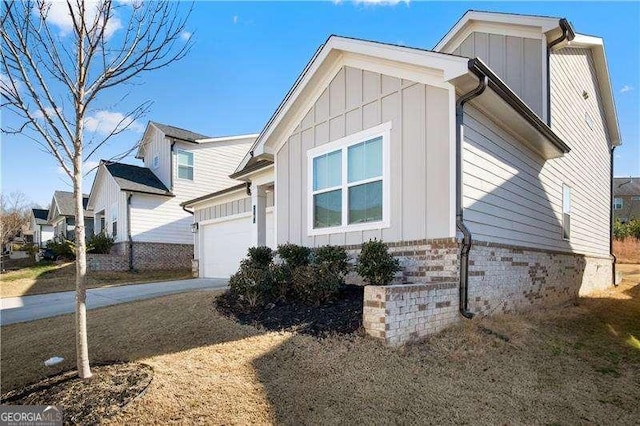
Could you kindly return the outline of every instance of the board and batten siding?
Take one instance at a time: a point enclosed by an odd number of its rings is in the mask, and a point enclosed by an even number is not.
[[[128,233],[127,226],[126,194],[120,190],[120,188],[113,177],[107,172],[105,166],[101,165],[96,180],[98,178],[97,187],[92,189],[95,195],[93,202],[94,218],[92,218],[96,232],[100,229],[100,223],[98,215],[104,211],[106,233],[110,235],[112,231],[111,222],[111,217],[113,206],[117,204],[118,213],[116,242],[126,241]]]
[[[598,91],[589,51],[579,49],[554,54],[551,61],[552,91],[552,127],[571,148],[571,152],[558,159],[545,160],[471,106],[466,107],[463,154],[463,170],[465,222],[476,240],[573,252],[590,255],[609,256],[609,154],[603,112],[597,96]],[[562,191],[563,183],[571,188],[571,234],[569,242],[562,238]],[[593,117],[593,129],[589,128],[583,115],[588,111]],[[586,100],[582,98],[583,89],[592,95]]]
[[[478,57],[490,67],[528,106],[541,117],[543,117],[543,74],[544,70],[542,41],[537,39],[478,32],[473,32],[451,53],[471,58]]]
[[[376,238],[389,242],[432,238],[451,237],[453,212],[452,207],[451,173],[452,155],[450,140],[449,92],[445,89],[429,86],[351,67],[342,67],[275,156],[276,182],[277,244],[288,242],[309,246],[357,244]],[[325,235],[309,236],[307,224],[308,187],[307,176],[307,151],[311,149],[386,122],[392,122],[390,141],[390,227],[375,230],[340,232]]]
[[[145,143],[145,148],[143,162],[145,167],[149,168],[163,183],[167,188],[171,188],[171,142],[165,138],[165,134],[155,127],[152,124],[149,129],[149,134]],[[153,159],[156,155],[159,159],[159,163],[157,168],[153,168]]]

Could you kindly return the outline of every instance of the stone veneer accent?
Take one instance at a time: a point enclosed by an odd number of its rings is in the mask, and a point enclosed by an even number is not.
[[[472,313],[479,315],[525,311],[537,307],[559,305],[576,300],[579,295],[610,287],[612,278],[612,259],[605,257],[588,257],[583,255],[476,241],[471,247],[469,265],[469,307]],[[390,345],[397,345],[438,332],[462,318],[458,313],[459,299],[459,262],[460,244],[454,239],[440,239],[397,242],[389,243],[389,252],[399,259],[402,270],[391,285],[382,287],[365,286],[363,321],[364,328],[369,335],[383,340]],[[360,249],[359,245],[346,247],[352,256],[356,256]],[[350,277],[351,282],[363,281]]]
[[[137,270],[149,270],[190,269],[192,266],[193,252],[193,245],[189,244],[174,244],[142,242],[133,242],[133,267]],[[129,269],[129,244],[126,242],[115,243],[110,254],[87,254],[87,266],[89,271],[123,271]]]
[[[438,332],[458,321],[458,283],[433,283],[431,284],[411,284],[380,286],[366,286],[364,294],[363,325],[367,333],[373,337],[381,339],[390,346],[398,346],[410,340],[419,339]]]

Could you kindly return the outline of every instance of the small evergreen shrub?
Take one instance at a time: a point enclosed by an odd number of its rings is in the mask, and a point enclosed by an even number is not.
[[[76,247],[75,243],[71,240],[61,237],[63,238],[51,240],[47,242],[46,247],[52,251],[56,259],[66,259],[71,260],[75,259],[76,255]]]
[[[270,247],[262,246],[257,247],[251,247],[248,249],[248,253],[247,257],[242,262],[255,267],[265,269],[269,268],[274,256],[274,251]]]
[[[279,256],[284,262],[286,265],[292,269],[302,266],[306,266],[310,263],[311,249],[307,247],[289,243],[287,243],[278,246],[277,252]]]
[[[349,272],[349,257],[346,251],[343,247],[326,245],[326,246],[319,247],[314,250],[314,264],[327,267],[327,268],[335,273],[342,278]]]
[[[230,277],[229,284],[231,294],[236,298],[239,303],[250,308],[254,308],[265,304],[270,300],[272,279],[269,269],[260,268],[253,265],[243,264],[239,271]]]
[[[342,277],[341,277],[325,265],[320,265],[314,264],[296,268],[293,272],[292,277],[292,289],[294,297],[305,304],[318,306],[326,303],[334,299],[343,283]]]
[[[362,277],[371,285],[375,285],[380,286],[389,284],[393,279],[395,273],[401,270],[398,260],[388,253],[387,247],[382,241],[376,240],[372,240],[363,243],[356,270],[358,274]]]
[[[104,233],[100,233],[92,236],[88,239],[87,244],[87,253],[105,254],[109,254],[111,249],[115,242],[114,238],[109,236]]]

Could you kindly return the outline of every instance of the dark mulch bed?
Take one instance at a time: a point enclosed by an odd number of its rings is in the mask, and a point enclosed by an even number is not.
[[[364,286],[347,285],[340,292],[336,300],[322,306],[311,306],[300,303],[279,301],[268,306],[250,310],[238,305],[233,297],[227,292],[217,297],[214,304],[219,312],[244,324],[259,326],[271,331],[289,330],[322,337],[332,334],[347,334],[355,332],[362,326],[363,302]]]
[[[92,366],[92,378],[85,380],[78,378],[75,370],[59,374],[23,388],[9,392],[2,396],[1,403],[15,405],[54,405],[62,407],[65,424],[95,424],[114,415],[129,403],[143,393],[151,382],[153,375],[153,369],[148,365],[136,363],[114,363],[106,365]]]

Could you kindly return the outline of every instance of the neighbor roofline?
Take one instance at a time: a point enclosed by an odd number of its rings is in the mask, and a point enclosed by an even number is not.
[[[230,136],[215,137],[209,138],[199,139],[195,141],[198,143],[207,143],[214,142],[231,141],[252,138],[257,138],[259,135],[259,133],[253,133],[251,134],[245,134]]]
[[[274,162],[268,159],[259,159],[259,161],[254,164],[247,166],[241,170],[228,176],[232,179],[238,179],[243,177],[256,171],[268,168],[273,166]]]

